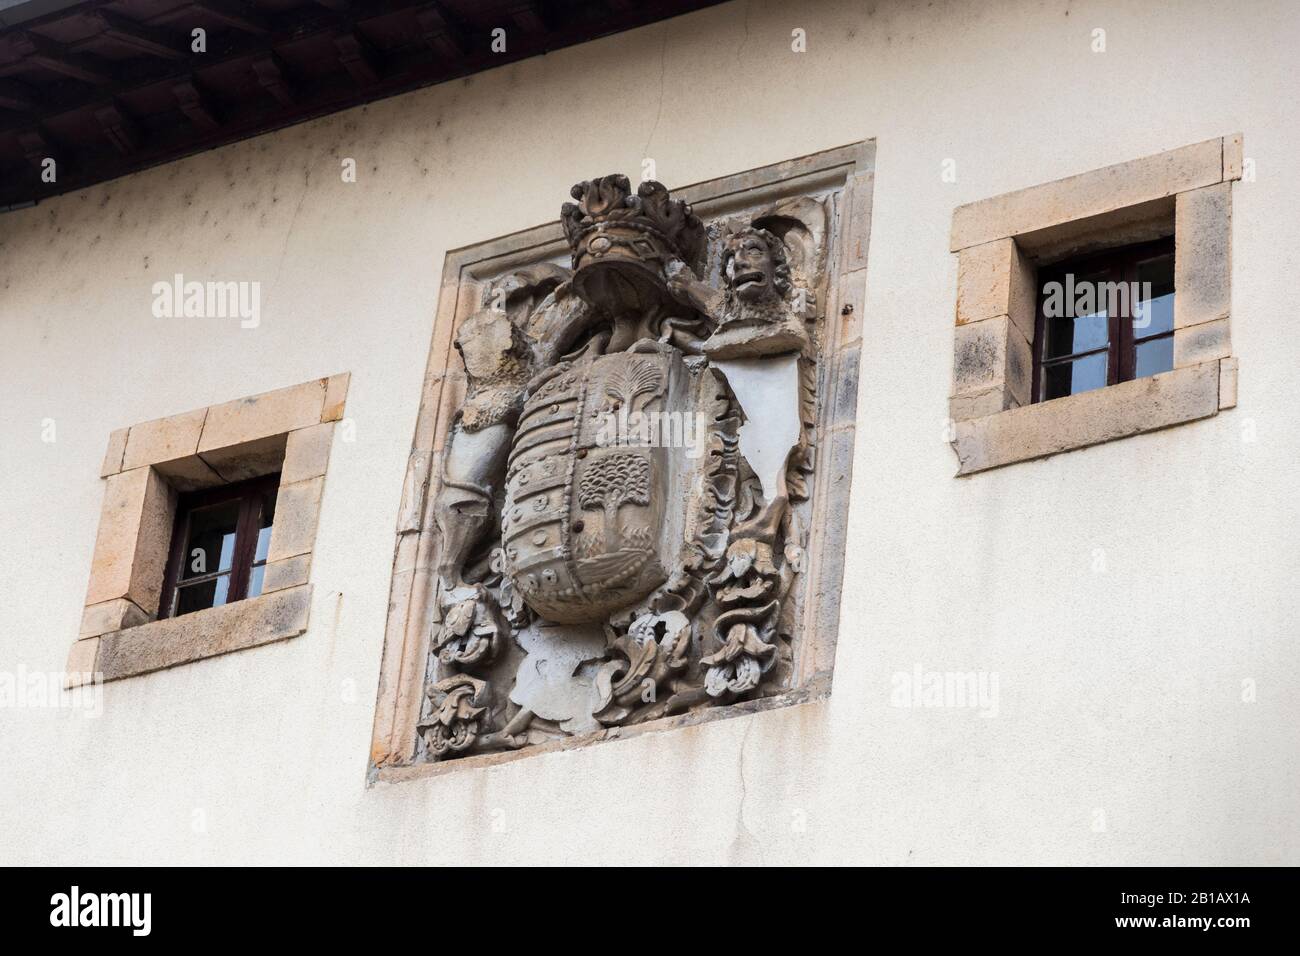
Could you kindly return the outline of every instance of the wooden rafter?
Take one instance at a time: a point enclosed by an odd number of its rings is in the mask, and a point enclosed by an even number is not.
[[[191,7],[202,12],[212,19],[234,29],[247,33],[262,36],[271,32],[270,22],[265,15],[245,3],[232,2],[232,0],[192,0]]]
[[[180,109],[198,129],[208,131],[216,130],[221,124],[216,110],[205,93],[191,75],[173,85],[172,89]]]
[[[64,45],[32,32],[26,32],[22,35],[28,49],[25,59],[30,63],[81,81],[95,85],[104,85],[112,82],[112,78],[106,70],[88,62],[84,56],[73,51]]]
[[[126,19],[103,8],[90,17],[100,28],[100,35],[104,36],[145,55],[174,60],[185,60],[188,56],[188,52],[169,41],[157,31]]]

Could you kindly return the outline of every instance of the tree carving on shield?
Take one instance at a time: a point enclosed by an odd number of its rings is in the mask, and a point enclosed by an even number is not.
[[[625,504],[650,504],[650,466],[648,460],[633,454],[622,454],[602,458],[584,472],[579,487],[579,501],[582,509],[603,509],[605,542],[608,553],[615,554],[623,549],[623,535],[618,523],[618,509]]]

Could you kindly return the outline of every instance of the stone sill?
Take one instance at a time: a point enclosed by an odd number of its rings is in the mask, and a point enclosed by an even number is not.
[[[93,678],[106,682],[144,674],[235,651],[292,638],[306,632],[313,586],[305,584],[226,605],[128,628],[78,642],[86,647],[79,660],[93,663],[82,676],[87,683]]]
[[[1235,406],[1236,359],[1225,359],[1206,362],[1067,397],[1021,407],[957,423],[953,445],[960,461],[957,476],[965,476],[1023,461],[1037,459],[1216,415],[1220,409]]]

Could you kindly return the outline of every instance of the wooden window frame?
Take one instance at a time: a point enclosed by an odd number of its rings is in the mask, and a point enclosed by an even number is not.
[[[217,487],[181,494],[178,499],[166,572],[159,607],[159,619],[175,617],[175,600],[179,585],[193,583],[229,574],[230,584],[225,604],[232,604],[246,599],[256,559],[255,555],[258,538],[259,502],[268,491],[278,491],[281,475],[277,473]],[[180,582],[180,572],[184,562],[192,514],[199,509],[236,500],[241,502],[236,523],[234,551],[229,571],[214,571],[185,582]]]
[[[1108,342],[1106,346],[1048,358],[1048,318],[1045,312],[1044,288],[1052,281],[1064,281],[1066,274],[1105,273],[1105,282],[1136,283],[1139,265],[1163,255],[1175,256],[1175,236],[1171,235],[1156,240],[1117,247],[1094,254],[1064,260],[1039,269],[1036,278],[1037,305],[1033,357],[1033,375],[1031,387],[1031,405],[1054,400],[1042,397],[1044,368],[1107,352],[1106,387],[1134,380],[1136,376],[1136,347],[1138,343],[1173,337],[1176,328],[1141,339],[1135,338],[1133,324],[1133,301],[1127,301],[1125,308],[1108,317]]]

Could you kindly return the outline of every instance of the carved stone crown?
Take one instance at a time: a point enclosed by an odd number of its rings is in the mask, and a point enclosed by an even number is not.
[[[575,184],[570,193],[577,202],[562,205],[561,222],[572,253],[575,291],[587,301],[617,311],[648,307],[659,301],[670,301],[663,266],[679,258],[697,268],[703,256],[705,241],[704,227],[687,202],[671,199],[668,189],[656,181],[641,182],[633,196],[628,178],[619,173]]]

